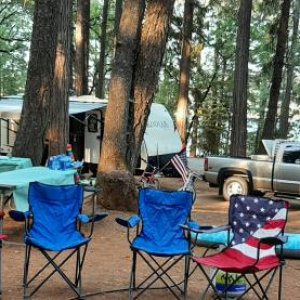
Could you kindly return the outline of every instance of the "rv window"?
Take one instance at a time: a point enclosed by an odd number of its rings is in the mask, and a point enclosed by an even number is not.
[[[89,114],[88,121],[88,131],[91,132],[97,132],[98,130],[97,126],[98,124],[97,119],[97,115],[95,114],[91,114],[90,116]]]

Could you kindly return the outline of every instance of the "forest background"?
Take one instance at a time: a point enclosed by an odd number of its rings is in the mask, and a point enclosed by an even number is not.
[[[300,70],[299,19],[300,4],[298,0],[236,1],[205,0],[166,1],[86,0],[66,1],[62,4],[55,0],[17,1],[3,0],[0,5],[0,96],[15,94],[25,94],[25,107],[22,114],[20,133],[13,154],[32,157],[35,164],[39,163],[41,153],[35,153],[43,145],[45,132],[67,132],[66,118],[62,115],[55,120],[58,111],[52,108],[67,106],[66,93],[72,91],[77,95],[94,94],[100,98],[108,98],[112,104],[118,90],[118,78],[123,74],[128,84],[121,87],[126,104],[120,116],[124,122],[117,131],[121,135],[130,131],[129,127],[138,128],[139,121],[128,126],[127,120],[144,118],[138,133],[134,133],[134,142],[119,140],[119,152],[107,155],[108,151],[104,149],[101,159],[103,168],[99,170],[99,174],[110,173],[114,170],[132,171],[138,148],[152,100],[163,104],[173,113],[183,143],[188,144],[191,155],[214,154],[246,155],[262,152],[261,139],[287,138],[297,140],[300,134],[299,109]],[[30,139],[25,140],[29,129],[30,134],[42,145],[32,150]],[[110,166],[104,165],[108,158],[124,155],[125,164],[119,159]],[[30,116],[35,110],[42,120],[33,128]],[[51,92],[46,98],[42,98],[41,86],[49,86],[51,81]],[[60,147],[50,141],[50,153],[61,152]],[[108,115],[105,128],[116,121]],[[133,99],[136,104],[133,112],[129,103]],[[109,146],[108,128],[104,138]],[[65,136],[61,141],[61,145],[65,145],[67,141]],[[124,152],[127,144],[130,151]],[[150,36],[155,43],[149,43]],[[49,61],[44,57],[47,52]],[[53,133],[53,141],[57,138]],[[49,52],[52,47],[55,51]]]

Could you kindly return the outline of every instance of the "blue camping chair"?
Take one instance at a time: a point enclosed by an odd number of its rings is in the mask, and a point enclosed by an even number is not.
[[[189,272],[191,250],[191,246],[190,242],[181,226],[187,224],[189,220],[193,203],[193,193],[184,191],[169,192],[145,188],[139,190],[139,216],[135,215],[128,220],[117,218],[116,222],[128,228],[128,239],[133,255],[131,274],[130,278],[129,295],[130,299],[136,299],[148,289],[153,287],[156,282],[160,281],[164,287],[168,288],[177,299],[180,299],[179,293],[186,297]],[[137,256],[141,257],[144,262],[148,265],[151,271],[148,277],[138,284],[136,278]],[[175,282],[169,272],[171,268],[178,264],[183,258],[185,261],[184,266],[184,270],[181,282]],[[131,238],[130,229],[137,227],[137,233],[133,240]],[[138,291],[134,297],[133,293],[134,291]],[[139,228],[139,222],[143,224]],[[163,258],[163,263],[160,259]]]
[[[91,215],[81,215],[84,196],[84,188],[80,185],[68,185],[56,186],[35,182],[29,184],[29,192],[28,196],[29,206],[29,211],[24,213],[16,211],[10,211],[10,216],[17,221],[25,221],[25,235],[24,240],[26,245],[23,282],[24,286],[24,297],[30,297],[38,291],[44,283],[56,273],[60,275],[79,298],[81,294],[81,274],[86,254],[87,248],[92,236],[94,222],[103,219],[108,213],[94,214],[94,207]],[[29,280],[29,268],[32,248],[38,249],[46,259],[47,263],[34,275]],[[62,269],[65,264],[76,253],[75,280],[73,281],[68,277]],[[52,272],[48,275],[32,288],[30,295],[28,290],[32,284],[40,278],[40,274],[51,264],[53,268]],[[80,231],[81,223],[91,223],[89,235],[86,236]],[[64,258],[57,262],[59,255],[67,250],[68,252]]]

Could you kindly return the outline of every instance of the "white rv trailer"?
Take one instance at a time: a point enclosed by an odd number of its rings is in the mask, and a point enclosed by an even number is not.
[[[90,96],[85,96],[75,97],[71,96],[69,104],[70,124],[70,142],[73,146],[75,156],[79,159],[83,159],[86,163],[94,165],[98,163],[103,131],[105,111],[107,105],[107,101]],[[181,150],[181,142],[179,134],[169,113],[163,105],[159,104],[153,103],[151,109],[141,149],[141,162],[139,168],[144,169],[149,165],[160,168]],[[14,143],[23,103],[22,96],[8,96],[0,101],[0,120],[1,124],[0,141],[0,150],[2,154],[6,154],[10,153]],[[171,167],[166,170],[171,170]]]

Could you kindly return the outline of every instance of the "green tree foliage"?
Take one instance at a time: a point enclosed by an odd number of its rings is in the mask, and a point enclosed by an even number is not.
[[[0,97],[3,96],[23,92],[26,79],[26,71],[29,45],[30,40],[32,16],[31,7],[26,6],[23,2],[21,3],[14,1],[5,0],[0,2]]]
[[[192,145],[198,154],[204,151],[212,153],[229,153],[231,127],[235,46],[237,29],[236,22],[240,0],[214,0],[206,1],[194,0],[195,10],[194,15],[192,41],[191,77],[189,91],[188,144]],[[262,127],[266,116],[271,83],[273,58],[277,41],[276,35],[279,23],[280,9],[283,0],[269,0],[265,1],[253,1],[251,24],[248,79],[249,89],[247,105],[248,117],[248,124],[247,155],[254,153],[261,138]],[[0,95],[23,93],[24,89],[31,29],[33,1],[11,0],[2,0],[0,4]],[[166,105],[170,112],[175,114],[178,95],[179,64],[181,49],[180,39],[183,27],[183,9],[184,1],[176,1],[176,6],[172,18],[170,35],[163,61],[163,67],[160,73],[160,81],[156,94],[155,101]],[[89,69],[89,93],[94,93],[97,80],[97,66],[99,59],[103,0],[91,0],[90,54]],[[289,113],[289,138],[299,139],[299,124],[300,80],[300,46],[298,33],[298,39],[294,47],[293,72],[293,80]],[[115,29],[115,13],[116,1],[109,1],[106,47],[105,68],[105,97],[107,97],[111,73],[112,60],[114,55]],[[283,75],[284,76],[279,99],[281,104],[285,88],[287,60],[285,60]],[[288,47],[290,47],[292,30],[290,30]],[[291,16],[289,28],[293,26]],[[212,120],[211,109],[216,120]],[[298,0],[292,0],[294,4]]]

